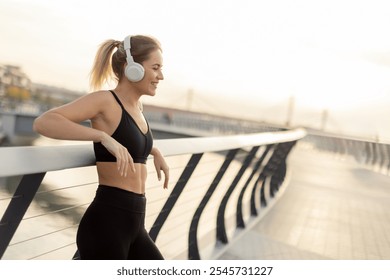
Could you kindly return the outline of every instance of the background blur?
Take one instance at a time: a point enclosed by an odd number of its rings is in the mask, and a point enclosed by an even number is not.
[[[270,122],[276,124],[296,126],[306,126],[351,136],[357,136],[390,142],[390,111],[388,107],[390,103],[390,2],[383,0],[352,1],[344,0],[317,1],[303,0],[277,0],[271,1],[257,0],[215,0],[163,1],[153,0],[135,1],[121,0],[67,1],[31,0],[0,0],[0,65],[17,65],[35,83],[64,88],[84,94],[88,92],[88,76],[98,45],[103,41],[110,38],[121,40],[128,34],[147,34],[158,38],[163,47],[165,80],[161,85],[156,97],[143,99],[145,103]]]

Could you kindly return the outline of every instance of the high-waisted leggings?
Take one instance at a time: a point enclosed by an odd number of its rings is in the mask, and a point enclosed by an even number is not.
[[[77,244],[81,259],[94,260],[122,260],[127,259],[150,260],[161,260],[163,257],[146,230],[144,224],[145,219],[146,199],[144,195],[131,192],[118,188],[109,186],[99,185],[94,200],[87,209],[80,222],[77,234]]]

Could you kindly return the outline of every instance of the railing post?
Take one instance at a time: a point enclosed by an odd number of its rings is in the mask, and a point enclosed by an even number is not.
[[[266,176],[265,176],[263,181],[262,182],[261,188],[260,191],[260,197],[261,207],[265,208],[267,205],[267,201],[265,196],[265,192],[266,182],[268,177]]]
[[[270,196],[273,197],[274,197],[276,192],[278,191],[280,186],[284,180],[285,179],[286,171],[286,162],[284,161],[282,161],[276,173],[271,177],[270,186]]]
[[[258,215],[256,205],[256,190],[259,183],[264,181],[266,177],[264,176],[263,172],[260,172],[258,179],[255,182],[251,192],[251,216],[256,216]]]
[[[188,256],[190,260],[195,259],[199,260],[200,257],[197,240],[197,231],[200,218],[202,213],[215,190],[226,171],[230,164],[233,160],[239,149],[233,149],[228,152],[223,163],[220,168],[206,193],[198,207],[192,219],[189,232],[189,245]]]
[[[225,244],[228,243],[228,240],[226,232],[225,219],[225,212],[228,201],[235,188],[243,175],[246,169],[248,168],[256,154],[259,148],[259,146],[255,146],[257,147],[253,147],[245,159],[239,171],[233,181],[231,185],[228,189],[223,198],[218,210],[217,219],[217,240],[218,240]]]
[[[46,173],[37,173],[23,176],[23,177],[16,190],[13,197],[8,206],[0,222],[0,259],[1,259],[8,246],[22,219],[33,199]]]
[[[269,145],[268,147],[267,154],[271,151],[271,148],[273,148],[272,154],[265,165],[263,169],[260,173],[252,189],[251,194],[251,216],[257,216],[258,212],[256,206],[256,191],[259,184],[261,181],[260,194],[260,205],[261,207],[266,206],[265,196],[264,191],[267,175],[266,174],[266,170],[270,168],[268,167],[273,164],[273,158],[276,151],[278,147],[278,143],[273,145]]]
[[[183,171],[179,179],[159,214],[149,232],[149,234],[153,241],[156,241],[158,235],[162,227],[169,215],[174,206],[183,190],[194,171],[202,156],[203,156],[203,152],[198,154],[193,154],[190,159],[187,165]]]
[[[297,142],[293,141],[291,142],[279,143],[276,148],[269,161],[265,167],[263,171],[264,178],[261,189],[260,193],[261,207],[267,207],[267,201],[265,196],[265,192],[266,182],[267,178],[270,178],[270,185],[269,183],[270,188],[269,191],[272,198],[279,187],[284,177],[286,171],[282,169],[285,168],[285,162],[288,155],[292,148]]]
[[[246,190],[253,178],[260,168],[263,161],[273,145],[267,145],[266,148],[257,162],[254,167],[251,174],[245,184],[240,193],[237,204],[236,217],[236,224],[238,228],[245,228],[245,223],[243,219],[242,206],[242,201]]]

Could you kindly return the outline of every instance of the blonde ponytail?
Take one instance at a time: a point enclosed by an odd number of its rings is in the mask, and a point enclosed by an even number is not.
[[[109,39],[111,40],[107,40],[100,45],[98,50],[96,54],[92,69],[90,73],[90,85],[93,90],[99,89],[103,84],[113,77],[113,73],[111,65],[111,56],[114,49],[119,46],[120,42],[115,40]]]

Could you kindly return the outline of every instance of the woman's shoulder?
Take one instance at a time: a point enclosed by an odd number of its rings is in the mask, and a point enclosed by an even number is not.
[[[104,106],[111,105],[109,104],[114,104],[115,100],[110,92],[111,91],[105,90],[99,90],[101,91],[97,91],[86,94],[83,98],[88,100],[92,103],[96,105],[96,104],[100,104]]]
[[[91,97],[105,100],[113,98],[110,96],[112,95],[109,90],[98,90],[100,91],[95,91],[87,94],[87,96],[89,96]]]
[[[74,104],[73,106],[83,107],[86,111],[87,108],[94,108],[100,112],[104,111],[111,108],[115,105],[115,100],[109,90],[101,90],[99,91],[91,92],[84,95],[68,105],[70,105]]]
[[[104,115],[109,114],[116,110],[120,109],[120,108],[113,95],[109,90],[100,90],[98,91],[92,92],[86,95],[88,98],[90,102],[86,102],[91,106],[95,107],[99,112],[100,114]]]

